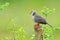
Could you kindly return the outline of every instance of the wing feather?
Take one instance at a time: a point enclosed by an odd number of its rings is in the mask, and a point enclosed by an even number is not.
[[[46,20],[42,17],[38,15],[35,15],[35,22],[41,23],[44,24],[46,23]]]

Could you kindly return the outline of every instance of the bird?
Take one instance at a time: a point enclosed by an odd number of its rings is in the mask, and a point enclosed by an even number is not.
[[[36,23],[41,24],[45,24],[46,26],[46,24],[50,26],[51,27],[52,27],[46,20],[46,19],[41,16],[37,14],[35,10],[32,10],[31,12],[33,21]]]

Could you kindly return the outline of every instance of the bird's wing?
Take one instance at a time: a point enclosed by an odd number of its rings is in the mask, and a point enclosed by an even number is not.
[[[35,16],[37,22],[42,23],[46,23],[46,20],[42,17],[38,15]]]
[[[44,18],[38,15],[35,15],[35,17],[41,20],[43,20],[44,19],[45,20]]]

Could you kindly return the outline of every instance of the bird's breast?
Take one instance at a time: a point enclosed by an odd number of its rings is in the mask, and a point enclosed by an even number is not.
[[[34,20],[34,18],[36,17],[32,16],[32,20]]]

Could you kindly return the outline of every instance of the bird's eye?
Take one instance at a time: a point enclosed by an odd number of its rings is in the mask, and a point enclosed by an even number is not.
[[[32,14],[35,15],[35,12]]]

